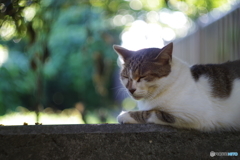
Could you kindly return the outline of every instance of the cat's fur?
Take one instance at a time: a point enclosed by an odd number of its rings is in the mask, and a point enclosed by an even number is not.
[[[129,92],[132,97],[137,100],[139,111],[134,111],[122,112],[117,118],[119,123],[154,123],[158,124],[169,125],[180,128],[190,128],[204,131],[240,129],[240,60],[221,64],[195,65],[191,67],[184,62],[173,56],[172,57],[173,44],[171,43],[161,49],[155,48],[151,48],[134,51],[130,51],[114,44],[114,49],[122,59],[124,63],[122,64],[120,77],[123,84]]]

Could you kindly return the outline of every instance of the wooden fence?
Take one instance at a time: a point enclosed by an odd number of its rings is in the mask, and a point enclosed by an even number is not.
[[[240,59],[240,3],[234,5],[230,11],[226,13],[220,13],[216,11],[210,12],[210,13],[199,18],[197,25],[197,28],[195,32],[185,37],[174,42],[174,49],[173,54],[192,65],[192,64],[203,63],[216,63],[227,62],[225,61]]]

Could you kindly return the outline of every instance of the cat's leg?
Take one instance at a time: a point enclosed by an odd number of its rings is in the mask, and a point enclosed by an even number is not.
[[[122,124],[122,123],[125,124],[127,123],[136,124],[153,123],[158,124],[170,124],[175,122],[175,117],[172,115],[166,112],[155,109],[154,110],[142,111],[134,111],[122,112],[117,118],[118,122]]]

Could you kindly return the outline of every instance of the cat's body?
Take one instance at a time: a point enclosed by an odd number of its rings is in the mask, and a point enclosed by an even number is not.
[[[191,67],[172,55],[172,43],[161,49],[153,48],[140,50],[135,52],[127,50],[118,46],[114,47],[115,51],[123,58],[124,62],[121,72],[121,79],[124,86],[128,89],[131,96],[137,100],[139,109],[141,111],[136,111],[122,112],[118,117],[119,123],[154,123],[158,124],[169,125],[180,128],[191,128],[203,131],[240,129],[240,61],[228,62],[223,64],[209,65],[196,65]]]

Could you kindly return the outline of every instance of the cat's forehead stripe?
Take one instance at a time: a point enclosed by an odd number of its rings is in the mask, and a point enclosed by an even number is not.
[[[138,68],[134,70],[129,70],[131,71],[130,74],[131,78],[136,80],[137,79],[139,78],[139,68]]]
[[[132,70],[130,70],[129,73],[130,78],[132,79],[133,78],[132,74]]]

